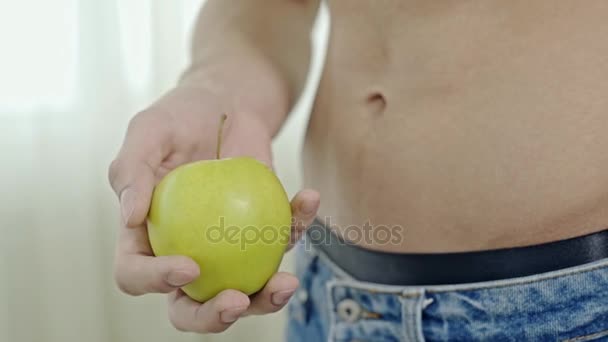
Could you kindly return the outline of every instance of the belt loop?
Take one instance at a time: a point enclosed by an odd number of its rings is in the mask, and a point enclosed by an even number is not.
[[[326,301],[328,313],[329,320],[328,337],[328,342],[333,341],[334,339],[336,319],[336,314],[334,310],[334,301],[333,290],[336,285],[336,280],[328,280],[325,285],[326,295],[327,301]]]
[[[415,289],[407,289],[403,290],[400,296],[400,300],[402,305],[402,323],[403,335],[407,341],[412,341],[423,342],[424,338],[422,330],[422,312],[424,308],[424,303],[427,302],[425,289],[421,288],[417,288]]]

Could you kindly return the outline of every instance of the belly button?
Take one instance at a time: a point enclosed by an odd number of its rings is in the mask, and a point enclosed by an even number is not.
[[[379,92],[373,92],[367,97],[366,102],[368,106],[369,106],[372,113],[374,115],[378,116],[384,114],[387,104],[386,98],[385,98],[383,94]]]

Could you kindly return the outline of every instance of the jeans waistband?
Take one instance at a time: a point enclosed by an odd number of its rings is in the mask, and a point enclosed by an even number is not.
[[[494,281],[529,276],[574,267],[608,258],[608,230],[565,240],[530,246],[469,252],[445,253],[393,253],[370,250],[345,241],[320,221],[316,220],[307,231],[307,243],[311,243],[322,252],[335,264],[356,280],[373,283],[402,286],[441,285],[461,284]]]

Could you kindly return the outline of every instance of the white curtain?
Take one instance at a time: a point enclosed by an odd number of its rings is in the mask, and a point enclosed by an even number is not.
[[[112,1],[83,0],[0,0],[0,341],[27,342],[225,341],[281,341],[285,321],[284,312],[260,318],[247,318],[220,336],[200,336],[176,332],[167,321],[164,295],[152,295],[134,298],[120,294],[113,284],[112,266],[115,235],[119,221],[117,203],[106,181],[106,168],[120,145],[128,119],[133,113],[143,108],[171,86],[186,63],[190,28],[202,0]],[[328,27],[328,12],[324,7],[315,34],[316,47],[312,73],[305,95],[274,145],[278,173],[290,195],[299,189],[299,152],[303,130],[321,66]],[[291,263],[288,257],[283,267],[290,269]]]

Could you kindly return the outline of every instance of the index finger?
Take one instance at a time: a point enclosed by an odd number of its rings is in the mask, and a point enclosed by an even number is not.
[[[115,279],[117,284],[122,291],[131,295],[139,295],[147,293],[167,293],[187,284],[197,278],[200,273],[198,265],[195,261],[185,256],[166,256],[154,257],[149,242],[146,227],[142,225],[131,229],[125,227],[121,228],[117,245],[115,259]]]
[[[166,126],[161,121],[158,115],[150,111],[145,111],[135,116],[130,123],[122,146],[115,160],[111,163],[108,173],[108,178],[113,189],[119,198],[121,209],[121,216],[124,224],[129,227],[134,227],[143,223],[147,215],[153,190],[156,183],[156,173],[165,157],[170,152],[169,133]]]

